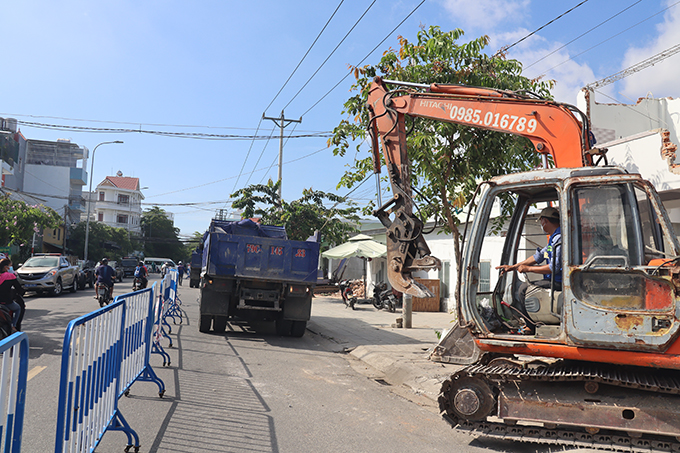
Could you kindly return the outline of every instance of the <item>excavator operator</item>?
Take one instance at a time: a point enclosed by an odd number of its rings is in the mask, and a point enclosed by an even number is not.
[[[495,268],[503,272],[516,271],[523,273],[529,272],[543,274],[543,279],[531,283],[528,279],[519,286],[516,295],[517,308],[528,318],[525,303],[527,293],[549,290],[552,282],[552,289],[557,292],[562,290],[561,258],[562,254],[560,220],[559,211],[553,207],[546,207],[541,212],[538,220],[544,232],[549,235],[548,243],[543,249],[537,249],[535,254],[520,262],[513,265],[502,265]]]

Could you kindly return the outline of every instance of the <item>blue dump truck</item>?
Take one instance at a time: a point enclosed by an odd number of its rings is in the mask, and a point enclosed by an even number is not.
[[[304,333],[310,316],[313,291],[316,282],[319,254],[319,242],[287,240],[285,228],[261,225],[249,220],[235,222],[212,220],[209,229],[203,236],[202,267],[199,286],[200,290],[200,314],[199,331],[208,333],[211,329],[217,333],[223,333],[230,318],[237,317],[241,319],[275,321],[277,334],[301,337]]]

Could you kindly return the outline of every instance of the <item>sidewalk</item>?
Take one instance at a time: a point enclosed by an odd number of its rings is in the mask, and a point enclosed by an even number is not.
[[[393,386],[405,386],[411,390],[413,395],[427,398],[435,407],[441,382],[460,368],[459,366],[428,361],[429,353],[438,340],[436,333],[452,327],[453,315],[443,312],[413,312],[411,329],[391,327],[398,318],[403,316],[400,308],[394,313],[375,309],[372,304],[356,304],[356,311],[346,308],[339,295],[335,297],[314,297],[312,305],[312,316],[307,329],[330,340],[338,345],[338,351],[346,351],[382,375],[381,379]]]

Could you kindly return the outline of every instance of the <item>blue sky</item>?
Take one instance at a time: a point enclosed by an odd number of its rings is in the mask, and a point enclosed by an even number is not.
[[[582,0],[557,1],[519,0],[426,0],[394,33],[389,34],[422,0],[377,0],[334,53],[329,55],[372,2],[345,0],[285,88],[275,97],[341,1],[167,1],[1,0],[0,33],[3,51],[0,91],[0,117],[16,117],[26,138],[53,140],[64,137],[91,150],[100,142],[123,139],[124,145],[104,145],[97,150],[93,177],[94,185],[120,170],[127,176],[139,177],[148,204],[204,203],[196,206],[162,206],[175,215],[175,223],[184,235],[205,229],[216,208],[228,208],[227,199],[236,188],[277,178],[278,132],[271,121],[260,121],[263,114],[276,118],[284,107],[286,118],[303,118],[293,134],[315,134],[331,131],[344,117],[341,112],[353,79],[349,77],[328,93],[347,73],[347,66],[361,62],[380,41],[390,36],[364,63],[376,63],[385,49],[398,46],[397,35],[413,40],[421,26],[437,25],[446,30],[462,27],[468,40],[485,34],[491,37],[488,53],[515,42],[579,4]],[[527,77],[543,75],[558,82],[553,93],[559,101],[575,103],[578,89],[680,43],[680,3],[676,0],[590,0],[510,49],[508,57],[523,61]],[[284,149],[283,196],[287,201],[300,197],[303,187],[344,194],[349,190],[335,187],[355,154],[334,158],[323,137],[289,139]],[[602,89],[595,98],[600,102],[632,102],[651,93],[654,97],[678,97],[677,74],[680,58],[677,54],[650,68]],[[181,138],[165,135],[79,131],[72,127],[104,128],[227,135],[254,135],[259,125],[258,135],[273,135],[272,140],[215,140]],[[367,183],[351,195],[361,205],[375,197],[373,183]],[[32,126],[30,122],[65,126],[64,131]],[[328,61],[310,78],[327,57]]]

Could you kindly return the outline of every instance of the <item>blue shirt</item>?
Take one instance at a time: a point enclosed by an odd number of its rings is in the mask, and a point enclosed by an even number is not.
[[[550,267],[551,272],[555,272],[554,262],[558,262],[558,271],[555,275],[554,281],[560,283],[562,282],[562,276],[560,263],[562,258],[561,235],[561,229],[559,226],[550,237],[547,245],[542,249],[537,249],[537,252],[533,256],[537,264],[541,264],[545,260]],[[543,279],[551,280],[551,274],[545,274]]]
[[[97,280],[98,283],[103,283],[109,286],[113,286],[113,279],[115,275],[115,271],[111,266],[107,265],[102,265],[96,270]]]

